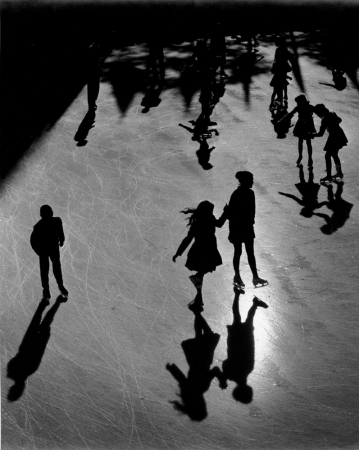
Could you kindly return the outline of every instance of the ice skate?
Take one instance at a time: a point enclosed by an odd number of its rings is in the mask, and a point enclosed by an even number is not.
[[[245,284],[241,278],[240,275],[235,275],[233,279],[233,284],[240,289],[244,290],[243,289],[245,288]]]
[[[255,296],[253,299],[253,304],[258,307],[268,308],[268,304],[267,304],[263,301],[259,299],[259,298]]]
[[[256,287],[260,287],[267,286],[269,284],[267,280],[262,279],[259,277],[254,277],[253,280],[253,285]]]
[[[337,170],[336,175],[335,173],[332,177],[332,179],[337,182],[342,182],[344,177],[344,175],[343,174],[340,166],[336,166]]]
[[[332,179],[332,176],[328,175],[327,176],[321,179],[320,178],[320,183],[331,183]]]
[[[63,286],[59,286],[59,291],[60,289],[61,294],[64,298],[68,298],[69,293],[65,287]]]

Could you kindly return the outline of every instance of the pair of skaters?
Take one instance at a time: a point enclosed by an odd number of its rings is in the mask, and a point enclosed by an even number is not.
[[[276,123],[277,127],[285,124],[296,114],[298,114],[298,119],[293,131],[294,136],[298,137],[298,149],[299,155],[296,166],[300,166],[303,156],[303,143],[306,141],[308,153],[308,166],[313,167],[312,150],[312,145],[311,140],[315,137],[322,137],[327,129],[329,136],[324,147],[327,175],[319,181],[326,183],[330,182],[334,179],[342,180],[343,176],[340,159],[338,154],[340,149],[347,145],[348,141],[344,132],[340,125],[342,120],[335,112],[331,111],[323,104],[311,105],[305,94],[301,94],[295,98],[297,106],[283,117]],[[313,116],[315,114],[321,118],[321,125],[318,134],[315,128]],[[336,173],[332,176],[332,158],[336,167]]]
[[[195,208],[188,208],[181,212],[190,215],[188,221],[189,230],[187,235],[183,240],[173,258],[174,263],[178,256],[182,255],[189,245],[194,241],[188,252],[186,266],[189,270],[197,272],[189,277],[197,289],[197,295],[191,307],[197,310],[202,308],[203,302],[201,294],[204,276],[208,273],[214,271],[216,267],[222,264],[222,259],[217,247],[217,242],[215,234],[216,227],[221,228],[227,219],[229,223],[229,240],[234,246],[233,266],[235,274],[233,280],[235,285],[242,289],[246,287],[240,275],[240,259],[242,252],[242,244],[244,243],[247,254],[248,262],[252,272],[254,286],[267,285],[268,281],[259,277],[254,252],[255,195],[252,189],[254,180],[253,174],[247,171],[240,171],[235,174],[240,186],[232,194],[228,205],[226,205],[220,218],[216,219],[213,213],[214,205],[208,201],[203,201]]]

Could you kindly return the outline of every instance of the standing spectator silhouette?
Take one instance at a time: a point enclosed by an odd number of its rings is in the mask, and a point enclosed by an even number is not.
[[[338,155],[340,149],[348,144],[348,140],[340,124],[342,120],[336,113],[327,109],[324,104],[317,104],[314,108],[315,113],[322,119],[320,129],[316,136],[319,137],[323,136],[325,131],[328,130],[329,136],[324,147],[327,175],[319,181],[324,182],[331,182],[333,177],[341,180],[344,177],[341,166],[341,162]],[[331,158],[333,158],[336,168],[336,174],[332,176],[332,167]]]
[[[188,208],[180,212],[190,215],[188,224],[189,228],[188,234],[183,240],[173,258],[173,262],[176,262],[176,258],[182,254],[194,239],[194,243],[188,252],[186,266],[189,270],[198,272],[196,274],[189,277],[197,290],[196,300],[189,306],[192,311],[198,310],[202,310],[203,301],[201,293],[203,284],[204,274],[215,271],[216,267],[222,264],[222,259],[217,247],[217,242],[215,234],[216,227],[222,227],[225,220],[224,213],[220,219],[216,219],[213,213],[214,205],[208,201],[202,201],[196,209]]]
[[[295,126],[293,130],[293,135],[298,137],[298,150],[299,154],[297,162],[297,167],[301,163],[303,155],[303,143],[305,139],[308,151],[308,167],[311,167],[313,164],[312,153],[312,146],[311,141],[316,134],[316,130],[314,124],[313,116],[314,110],[314,106],[310,104],[305,94],[301,94],[295,98],[297,105],[293,110],[286,115],[279,121],[276,123],[278,124],[294,116],[294,114],[298,113],[298,119]]]
[[[98,108],[96,102],[99,94],[100,84],[100,46],[96,43],[92,43],[88,49],[88,78],[87,89],[88,107],[89,111],[94,111]]]
[[[236,400],[246,404],[251,403],[253,396],[253,391],[251,386],[247,385],[247,378],[254,368],[255,358],[255,352],[254,331],[253,322],[254,316],[258,307],[268,308],[267,304],[256,297],[253,298],[253,304],[248,312],[246,321],[242,323],[239,308],[239,300],[240,290],[234,287],[234,299],[232,308],[233,314],[233,323],[227,326],[228,331],[227,346],[227,359],[223,362],[222,367],[223,373],[220,378],[222,387],[226,385],[226,380],[230,380],[235,382],[236,386],[233,391],[233,396]]]
[[[43,298],[51,298],[49,286],[49,260],[51,259],[53,269],[53,273],[58,285],[61,294],[66,297],[68,296],[68,292],[63,284],[62,273],[60,259],[60,253],[59,246],[62,247],[65,240],[61,218],[57,217],[53,217],[53,209],[48,205],[43,205],[40,209],[40,214],[41,218],[34,226],[30,239],[31,246],[35,252],[39,257],[41,279],[43,290]]]
[[[277,47],[275,54],[275,58],[271,71],[273,75],[270,85],[273,89],[270,106],[269,109],[272,110],[276,108],[275,102],[277,101],[278,105],[283,106],[283,100],[285,105],[287,105],[288,99],[287,92],[288,80],[290,77],[286,74],[292,70],[291,66],[289,62],[290,55],[288,51],[285,39],[282,35],[276,39],[275,43]]]
[[[249,265],[252,272],[254,286],[262,285],[268,285],[267,280],[261,279],[258,274],[254,252],[254,241],[255,235],[254,231],[255,215],[255,195],[252,189],[254,180],[253,174],[247,171],[239,171],[235,175],[239,183],[238,187],[232,194],[228,205],[225,206],[222,217],[229,220],[229,241],[234,245],[233,267],[235,273],[233,283],[244,289],[245,285],[240,275],[240,259],[242,252],[242,244],[244,243],[246,250]]]

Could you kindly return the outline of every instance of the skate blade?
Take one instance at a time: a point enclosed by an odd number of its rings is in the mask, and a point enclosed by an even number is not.
[[[267,283],[260,283],[254,284],[254,288],[259,288],[264,287],[269,285],[269,282],[265,282]]]

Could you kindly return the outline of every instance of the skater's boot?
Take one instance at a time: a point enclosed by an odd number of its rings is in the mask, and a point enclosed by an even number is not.
[[[337,178],[342,179],[344,177],[343,173],[341,169],[341,165],[340,164],[336,165],[336,167],[337,173],[331,178]]]
[[[238,286],[241,290],[242,289],[245,287],[245,284],[241,278],[242,277],[238,274],[236,274],[233,279],[233,281],[234,285]]]
[[[313,159],[311,158],[309,158],[308,163],[308,167],[311,168],[313,167]]]
[[[265,302],[261,300],[257,297],[255,296],[253,299],[253,304],[258,307],[268,308],[268,306]]]
[[[257,276],[258,277],[253,277],[253,284],[255,287],[260,286],[265,286],[269,284],[268,281]]]
[[[62,285],[61,286],[60,284],[59,289],[63,297],[68,297],[69,293],[66,288]]]
[[[332,181],[332,177],[330,174],[325,177],[321,179],[320,180],[321,183],[330,183]]]

